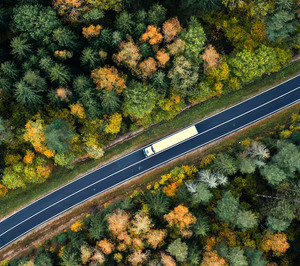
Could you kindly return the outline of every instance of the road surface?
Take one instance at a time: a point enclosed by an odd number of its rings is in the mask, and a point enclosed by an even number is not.
[[[0,224],[0,250],[12,243],[22,236],[44,223],[89,199],[165,163],[234,132],[258,121],[289,106],[300,102],[300,75],[269,90],[268,91],[213,116],[196,124],[199,134],[181,143],[151,157],[145,158],[142,148],[109,164],[57,190],[26,207],[4,220]]]

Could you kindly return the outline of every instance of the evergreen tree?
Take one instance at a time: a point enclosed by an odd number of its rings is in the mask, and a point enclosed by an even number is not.
[[[239,168],[241,172],[241,173],[245,174],[249,174],[254,173],[256,168],[256,164],[255,164],[254,160],[253,160],[249,158],[244,158],[240,160],[239,164]]]
[[[290,40],[293,35],[297,30],[297,22],[295,16],[295,11],[293,10],[290,11],[286,10],[282,10],[277,12],[267,20],[267,31],[269,40],[273,42],[278,42],[282,41],[285,42],[289,40]]]
[[[13,38],[11,42],[12,51],[11,52],[13,56],[20,60],[27,57],[31,54],[32,54],[32,47],[28,42],[28,41],[20,36],[16,36],[18,37]]]
[[[105,216],[102,212],[98,212],[96,215],[91,218],[91,223],[89,229],[89,233],[90,233],[92,238],[98,240],[102,239],[104,237],[107,230],[107,226],[105,218]]]
[[[61,47],[74,51],[78,49],[80,45],[80,40],[76,33],[72,31],[65,27],[61,27],[56,29],[53,31],[53,40],[57,42]]]
[[[201,14],[205,14],[212,11],[220,8],[221,6],[221,0],[185,0],[187,1],[182,1],[182,7],[185,9],[190,9],[191,11],[192,12],[198,9]]]
[[[94,49],[90,47],[87,47],[82,51],[81,62],[82,65],[88,67],[89,70],[92,70],[102,65],[102,61],[100,57],[98,52]]]
[[[148,14],[147,21],[149,25],[154,25],[160,27],[165,20],[166,20],[166,11],[167,11],[165,7],[159,4],[155,4],[149,9]]]
[[[8,78],[7,78],[3,75],[4,76],[0,75],[0,86],[2,90],[2,93],[5,94],[11,94],[12,92],[12,81]]]
[[[34,265],[39,266],[49,266],[53,265],[51,257],[49,253],[47,252],[42,252],[44,253],[40,253],[36,258],[34,262]]]
[[[165,214],[168,213],[170,206],[170,200],[165,194],[160,191],[155,194],[148,192],[145,197],[145,199],[148,205],[148,207],[150,211],[154,216],[161,217]]]
[[[236,223],[236,219],[239,209],[239,201],[233,197],[233,196],[230,191],[226,191],[223,196],[221,200],[218,201],[217,206],[218,207],[214,208],[214,212],[217,214],[220,219],[221,220],[227,223],[231,223],[234,224]]]
[[[46,56],[45,56],[40,59],[39,64],[40,68],[48,75],[50,74],[51,70],[55,65],[55,62],[50,58],[52,57]]]
[[[213,164],[213,168],[217,171],[218,171],[224,174],[225,175],[233,175],[237,172],[238,168],[237,167],[237,163],[235,159],[231,156],[230,155],[221,153],[222,154],[219,154]]]
[[[271,231],[278,232],[282,232],[286,230],[290,225],[291,222],[290,221],[282,220],[272,216],[268,216],[267,219],[266,223],[268,227]]]
[[[229,259],[231,264],[229,265],[236,266],[248,266],[248,262],[246,256],[245,258],[244,251],[239,247],[234,247],[230,252]]]
[[[188,247],[186,243],[182,242],[180,238],[178,238],[172,242],[168,247],[167,250],[171,255],[175,257],[178,262],[185,262],[187,258],[188,254]]]
[[[246,248],[246,256],[249,258],[250,262],[250,266],[267,266],[268,262],[263,256],[263,252],[261,250],[257,250],[253,248]]]
[[[58,152],[59,153],[64,153],[68,151],[71,148],[70,143],[73,138],[74,134],[70,124],[64,120],[60,119],[56,120],[54,120],[51,124],[46,126],[46,137],[48,145],[49,148]]]
[[[55,63],[55,64],[49,71],[49,76],[51,81],[60,85],[66,85],[71,79],[71,75],[69,69],[65,66],[63,64]]]
[[[10,129],[8,121],[4,120],[0,115],[0,145],[1,145],[7,142],[11,139],[12,135],[12,133]]]
[[[101,103],[104,112],[107,114],[113,114],[119,111],[121,104],[120,98],[116,92],[112,90],[104,90],[102,94],[102,105]]]
[[[209,221],[207,217],[199,216],[198,218],[197,216],[197,221],[195,225],[193,227],[193,232],[199,237],[205,237],[210,230],[210,226]]]
[[[157,71],[157,72],[153,74],[152,79],[152,84],[157,88],[159,92],[165,92],[169,87],[169,83],[166,76],[165,72],[161,71]]]
[[[207,204],[213,195],[212,194],[209,190],[207,185],[202,183],[199,183],[197,186],[196,193],[193,193],[192,196],[192,203],[194,206],[198,206],[200,204]]]
[[[12,79],[16,79],[18,76],[18,72],[19,72],[15,64],[10,61],[5,61],[7,62],[2,63],[0,68],[4,75],[4,76],[8,77]]]
[[[243,230],[251,229],[252,228],[257,226],[258,222],[257,217],[250,211],[239,211],[238,213],[236,222],[238,227]]]
[[[39,89],[35,89],[35,88],[31,86],[26,84],[24,81],[21,81],[15,84],[15,86],[16,87],[15,94],[16,100],[22,105],[28,107],[35,107],[43,103],[42,95],[41,97],[39,94],[41,92]]]
[[[262,176],[264,176],[268,181],[271,185],[277,185],[279,184],[287,178],[287,177],[284,171],[279,168],[276,165],[270,164],[266,165],[261,171]]]
[[[134,25],[134,22],[132,17],[133,15],[125,11],[123,11],[117,16],[116,21],[116,28],[125,34],[132,34]]]

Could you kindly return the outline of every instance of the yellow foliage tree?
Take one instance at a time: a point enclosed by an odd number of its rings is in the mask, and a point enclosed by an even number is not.
[[[118,113],[115,114],[111,115],[109,119],[109,124],[105,126],[107,127],[105,129],[107,134],[118,134],[116,133],[120,132],[122,121],[122,115]]]
[[[79,102],[77,102],[77,104],[70,105],[71,113],[73,115],[79,118],[86,118],[85,109],[84,111],[84,106]]]
[[[13,165],[20,161],[22,157],[19,155],[7,154],[4,159],[5,163],[8,167],[8,165]]]

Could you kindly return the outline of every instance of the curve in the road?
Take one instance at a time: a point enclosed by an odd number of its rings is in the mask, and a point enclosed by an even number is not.
[[[192,138],[152,157],[145,158],[142,149],[136,151],[113,162],[108,164],[97,170],[59,189],[35,202],[9,217],[0,223],[0,250],[33,229],[77,205],[93,197],[167,162],[229,134],[272,114],[286,107],[299,102],[300,98],[300,91],[299,87],[300,76],[297,77],[279,85],[259,95],[196,124],[199,134]]]

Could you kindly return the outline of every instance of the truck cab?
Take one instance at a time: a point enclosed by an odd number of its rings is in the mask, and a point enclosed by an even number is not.
[[[155,152],[153,150],[152,146],[150,146],[148,147],[143,150],[146,157],[148,157],[154,154]]]

